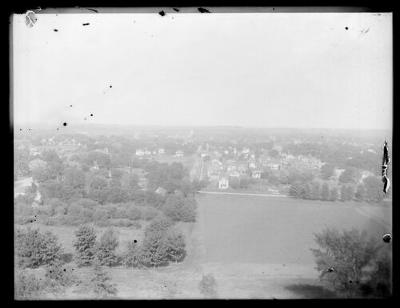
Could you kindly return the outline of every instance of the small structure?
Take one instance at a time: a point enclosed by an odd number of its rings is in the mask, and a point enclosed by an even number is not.
[[[254,170],[252,173],[252,178],[256,179],[260,179],[261,177],[261,172],[262,174],[261,170]]]
[[[176,150],[175,157],[183,157],[184,156],[184,152],[182,150],[178,150],[177,152]]]
[[[167,192],[167,190],[161,187],[158,187],[156,191],[154,192],[160,195],[165,196]]]
[[[218,184],[218,188],[221,189],[225,189],[229,188],[229,180],[225,177],[223,177],[219,179]]]

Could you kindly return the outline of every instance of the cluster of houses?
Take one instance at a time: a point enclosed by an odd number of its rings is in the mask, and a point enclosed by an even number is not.
[[[135,154],[139,159],[148,158],[158,155],[163,155],[166,153],[164,148],[160,148],[156,150],[151,150],[144,148],[146,149],[137,149],[135,153]],[[184,152],[181,150],[177,150],[173,156],[179,158],[184,156]]]
[[[240,179],[244,177],[251,178],[256,180],[261,179],[263,173],[266,172],[278,173],[282,170],[293,167],[298,169],[319,170],[324,163],[317,158],[310,156],[304,156],[300,155],[296,156],[286,153],[281,152],[281,148],[277,147],[273,148],[277,151],[278,155],[271,156],[268,151],[262,151],[257,155],[248,147],[244,147],[240,149],[233,147],[221,150],[210,150],[208,144],[204,150],[200,149],[200,155],[202,162],[200,176],[200,180],[207,179],[212,182],[217,183],[218,189],[225,189],[229,188],[229,182],[235,178]]]

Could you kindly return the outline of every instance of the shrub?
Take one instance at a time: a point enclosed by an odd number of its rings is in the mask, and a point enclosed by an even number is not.
[[[18,270],[15,276],[15,286],[14,290],[15,294],[15,298],[20,300],[31,299],[35,299],[40,298],[43,293],[44,285],[34,274],[26,272],[26,270]]]
[[[111,266],[115,265],[117,262],[117,257],[115,253],[115,251],[118,245],[118,239],[115,233],[112,229],[109,229],[105,231],[101,237],[99,242],[96,247],[96,257],[99,262],[100,265],[104,265]]]
[[[62,251],[62,248],[58,241],[56,236],[50,232],[42,233],[37,229],[32,229],[28,227],[26,230],[22,229],[16,229],[15,250],[18,266],[35,268],[44,265],[52,263],[60,260]]]
[[[71,269],[64,266],[59,262],[57,262],[46,266],[46,270],[45,277],[46,278],[45,283],[46,287],[50,292],[57,293],[65,291],[65,287],[66,288],[72,285],[76,281],[76,277],[72,273]]]
[[[164,237],[164,244],[166,247],[166,256],[169,261],[178,262],[182,261],[185,257],[186,255],[185,246],[185,242],[183,234],[175,230],[172,229],[168,230],[168,231]]]
[[[117,294],[117,290],[114,284],[110,283],[111,278],[110,277],[100,265],[96,263],[94,267],[92,276],[91,281],[90,279],[92,289],[94,293],[97,297],[104,298],[112,297],[116,295]]]
[[[128,246],[126,251],[123,256],[122,260],[122,264],[127,267],[141,267],[143,263],[142,259],[143,253],[143,252],[140,245],[136,242],[132,241],[128,243]]]
[[[83,225],[75,232],[76,238],[73,244],[75,248],[76,252],[76,261],[79,266],[84,266],[92,264],[95,254],[96,235],[93,227],[87,225]]]
[[[213,275],[211,274],[206,274],[208,275],[203,275],[201,280],[199,283],[199,289],[202,295],[207,298],[216,298],[217,296],[217,284],[215,279]]]

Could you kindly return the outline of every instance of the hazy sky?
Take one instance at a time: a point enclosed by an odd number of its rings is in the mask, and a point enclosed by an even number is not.
[[[38,20],[32,28],[27,27],[23,15],[15,15],[13,20],[14,118],[16,125],[39,123],[58,126],[64,121],[70,124],[87,122],[143,125],[230,125],[276,127],[301,127],[391,129],[392,122],[392,14],[332,13],[309,14],[283,13],[199,14],[168,14],[163,17],[153,13],[149,14],[38,14]]]

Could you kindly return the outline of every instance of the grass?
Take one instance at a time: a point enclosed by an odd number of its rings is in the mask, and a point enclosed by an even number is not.
[[[166,267],[143,269],[129,269],[122,267],[106,268],[118,290],[118,297],[126,299],[173,298],[203,298],[198,286],[203,274],[213,274],[217,283],[218,298],[325,298],[335,296],[320,285],[314,259],[310,251],[315,245],[313,234],[327,227],[335,227],[341,229],[359,228],[369,230],[371,234],[378,234],[381,241],[381,229],[391,229],[391,207],[382,207],[350,202],[331,202],[300,200],[289,198],[278,198],[223,195],[198,195],[198,218],[196,223],[180,223],[176,225],[185,234],[188,254],[183,262]],[[35,223],[31,225],[56,233],[67,252],[73,252],[72,244],[76,227],[60,227],[39,225]],[[120,252],[129,240],[140,239],[143,231],[127,228],[114,228],[119,234]],[[62,297],[72,299],[91,297],[77,286],[68,290]],[[75,269],[75,274],[83,281],[88,281],[92,268],[75,268],[72,261],[69,265]],[[97,235],[101,234],[106,228],[96,228]]]

